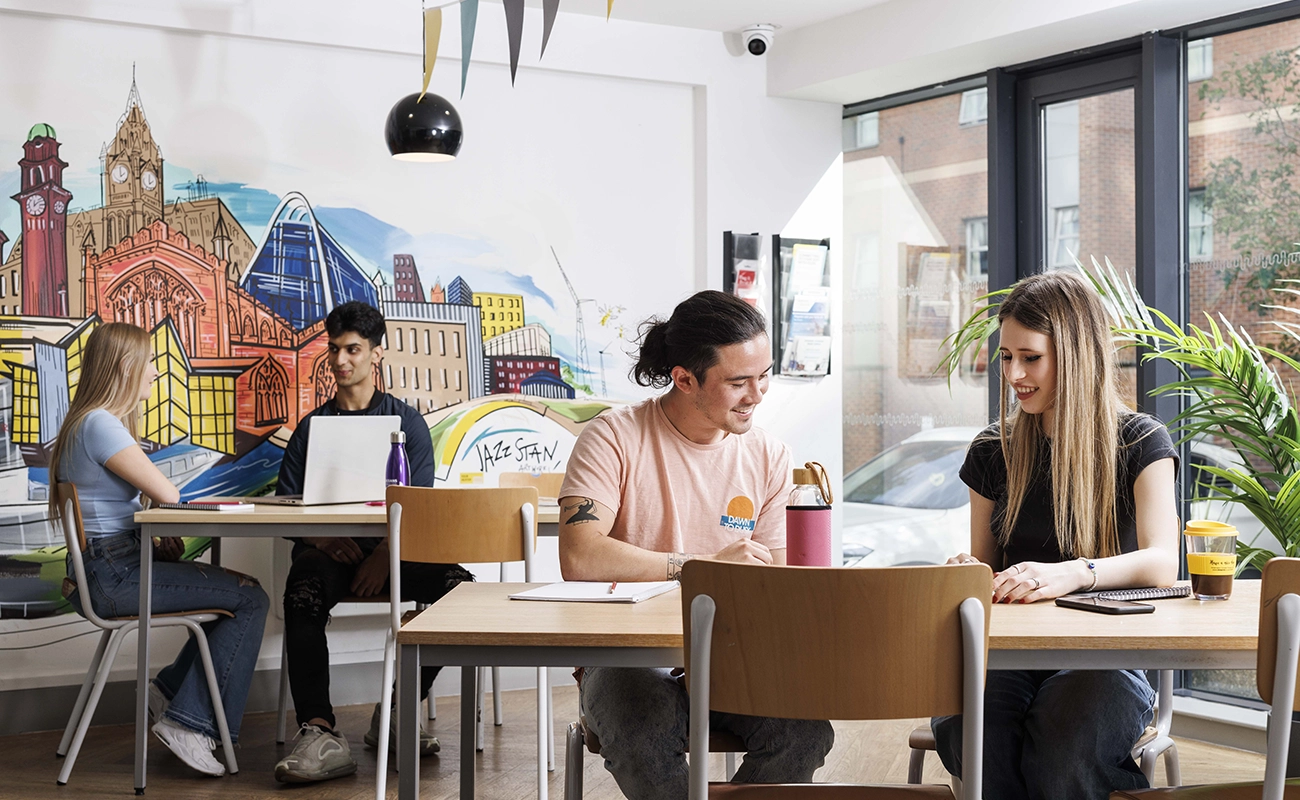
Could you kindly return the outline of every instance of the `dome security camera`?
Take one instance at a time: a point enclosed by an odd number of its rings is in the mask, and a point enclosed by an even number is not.
[[[775,26],[768,24],[755,24],[745,28],[742,34],[744,43],[748,52],[755,56],[763,56],[770,47],[773,41]]]

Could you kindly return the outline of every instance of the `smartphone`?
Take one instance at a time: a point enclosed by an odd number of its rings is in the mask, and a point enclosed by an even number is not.
[[[1056,599],[1056,605],[1061,607],[1077,609],[1099,613],[1115,615],[1152,613],[1155,609],[1154,605],[1127,601],[1113,600],[1099,597],[1082,595],[1067,595]]]

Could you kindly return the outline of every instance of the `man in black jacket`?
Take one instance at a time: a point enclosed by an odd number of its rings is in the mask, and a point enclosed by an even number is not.
[[[306,783],[354,774],[357,767],[345,737],[337,731],[329,693],[329,654],[325,631],[331,609],[347,595],[372,596],[388,591],[389,553],[385,538],[306,537],[295,542],[284,598],[284,617],[289,679],[300,733],[295,749],[275,766],[275,778],[281,782]],[[337,383],[336,396],[301,420],[286,447],[279,474],[277,494],[301,493],[312,418],[319,416],[400,415],[411,469],[411,486],[433,486],[435,471],[430,431],[419,413],[402,401],[377,389],[373,377],[381,362],[385,322],[381,312],[365,303],[354,301],[336,307],[326,318],[330,367]],[[402,563],[403,599],[432,604],[462,581],[474,578],[460,565]],[[380,710],[377,704],[365,742],[377,747]],[[430,754],[440,749],[436,739],[421,729],[421,754]],[[439,668],[429,666],[422,671],[422,697],[426,697]]]

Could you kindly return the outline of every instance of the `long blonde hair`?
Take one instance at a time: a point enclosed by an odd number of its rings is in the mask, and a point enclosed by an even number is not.
[[[1056,360],[1056,382],[1050,468],[1056,538],[1062,554],[1067,557],[1107,557],[1120,553],[1116,504],[1117,458],[1122,401],[1119,394],[1115,350],[1106,314],[1098,294],[1082,275],[1072,271],[1051,271],[1022,279],[1002,303],[998,315],[999,325],[1011,318],[1028,329],[1050,336]],[[1018,404],[1008,411],[1011,401],[1005,376],[998,370],[1003,384],[1000,394],[1000,432],[1002,451],[1007,467],[1007,504],[997,537],[1001,547],[1006,548],[1028,492],[1035,463],[1046,436],[1040,415],[1024,413]]]
[[[142,408],[139,393],[147,367],[152,359],[152,350],[148,333],[142,328],[126,323],[107,323],[99,326],[89,337],[83,354],[80,375],[75,394],[55,440],[49,460],[50,501],[49,512],[51,520],[56,520],[61,516],[55,497],[54,487],[58,480],[58,471],[67,447],[76,437],[88,414],[99,409],[104,409],[123,422],[134,439],[138,440]]]

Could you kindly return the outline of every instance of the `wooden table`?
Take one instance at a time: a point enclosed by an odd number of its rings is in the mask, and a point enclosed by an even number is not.
[[[252,512],[214,512],[187,510],[153,509],[137,513],[133,519],[141,525],[142,538],[176,536],[210,537],[218,540],[222,537],[282,538],[287,537],[387,537],[387,513],[385,507],[362,504],[347,504],[304,507],[258,504]],[[135,784],[136,794],[143,794],[146,784],[148,729],[147,691],[148,687],[152,574],[152,547],[141,546],[140,599],[140,621],[138,633]],[[558,535],[558,506],[544,504],[538,509],[537,535]]]
[[[418,706],[418,667],[422,663],[462,666],[461,799],[474,798],[474,725],[477,665],[536,666],[684,666],[680,592],[673,591],[639,604],[561,603],[510,601],[507,596],[538,584],[462,584],[402,628],[398,637],[400,662],[399,708],[414,709]],[[1260,582],[1238,581],[1228,602],[1203,602],[1187,599],[1154,601],[1154,614],[1113,616],[1060,608],[1049,602],[1028,605],[994,605],[990,622],[989,669],[1235,669],[1255,667]],[[420,789],[415,713],[399,714],[399,798],[417,798]],[[539,754],[546,745],[539,739]]]

